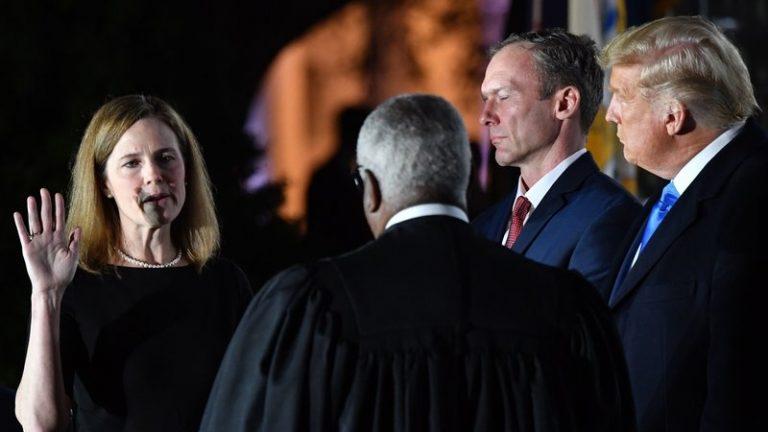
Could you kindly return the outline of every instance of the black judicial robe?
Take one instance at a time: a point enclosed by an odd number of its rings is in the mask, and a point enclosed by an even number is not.
[[[378,239],[349,254],[286,270],[267,283],[250,305],[226,353],[212,390],[200,430],[205,431],[383,431],[387,430],[440,431],[614,431],[633,430],[634,421],[625,365],[617,335],[606,307],[590,285],[577,274],[536,264],[473,233],[469,225],[446,215],[416,218],[393,226]]]

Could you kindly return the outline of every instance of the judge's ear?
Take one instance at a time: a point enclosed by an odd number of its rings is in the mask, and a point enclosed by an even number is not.
[[[373,173],[367,169],[363,169],[361,173],[364,184],[364,191],[363,202],[366,213],[375,213],[381,208],[381,190],[378,181]]]
[[[670,136],[681,134],[686,132],[687,126],[690,122],[691,119],[689,114],[684,105],[679,101],[671,98],[665,105],[665,116],[664,121],[667,133]]]
[[[573,86],[567,86],[555,92],[555,100],[556,104],[555,109],[555,117],[560,120],[564,120],[572,117],[576,114],[580,104],[580,94],[578,89]]]

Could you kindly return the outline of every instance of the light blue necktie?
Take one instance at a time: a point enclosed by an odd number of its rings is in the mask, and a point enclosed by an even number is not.
[[[679,194],[671,181],[663,190],[660,198],[653,206],[645,226],[638,252],[641,252],[666,215],[679,197]],[[618,290],[630,269],[635,264],[632,261],[627,267],[622,270],[619,274],[609,297],[609,304],[614,305],[620,292]]]
[[[671,181],[663,189],[661,197],[654,205],[651,211],[645,226],[640,246],[641,251],[647,244],[653,234],[674,204],[675,204],[680,195]]]

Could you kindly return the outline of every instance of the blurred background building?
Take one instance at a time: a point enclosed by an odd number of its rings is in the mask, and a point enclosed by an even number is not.
[[[625,28],[665,15],[701,14],[717,22],[741,49],[749,67],[761,107],[768,103],[768,62],[760,46],[768,35],[768,2],[756,0],[442,0],[209,2],[135,0],[114,2],[31,1],[5,3],[0,18],[0,77],[4,91],[0,103],[0,136],[2,140],[2,214],[7,219],[0,227],[2,262],[0,297],[0,385],[15,387],[21,374],[26,338],[30,289],[10,213],[24,209],[24,199],[42,186],[65,192],[72,158],[91,114],[110,97],[132,93],[154,94],[170,102],[186,118],[202,144],[214,185],[223,234],[222,254],[244,267],[255,289],[278,271],[296,262],[348,250],[370,239],[356,193],[347,177],[352,166],[357,131],[369,110],[388,97],[405,92],[427,92],[441,95],[457,106],[467,125],[475,156],[469,203],[471,216],[512,189],[513,168],[498,168],[478,120],[480,109],[479,89],[486,62],[485,49],[510,33],[557,26],[592,36],[600,45]],[[588,146],[601,166],[642,200],[660,186],[656,177],[625,164],[613,128],[604,122],[600,113],[589,135]],[[768,127],[765,114],[758,120]]]

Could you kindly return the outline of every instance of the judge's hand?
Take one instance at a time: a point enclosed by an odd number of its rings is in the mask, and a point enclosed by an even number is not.
[[[17,211],[13,214],[27,270],[32,286],[32,293],[53,294],[60,300],[66,288],[72,280],[78,264],[80,232],[80,228],[75,228],[71,234],[66,232],[64,199],[60,193],[55,193],[55,214],[52,206],[50,193],[44,187],[40,192],[41,203],[39,213],[36,199],[31,196],[27,198],[28,226],[25,225],[22,215]]]

